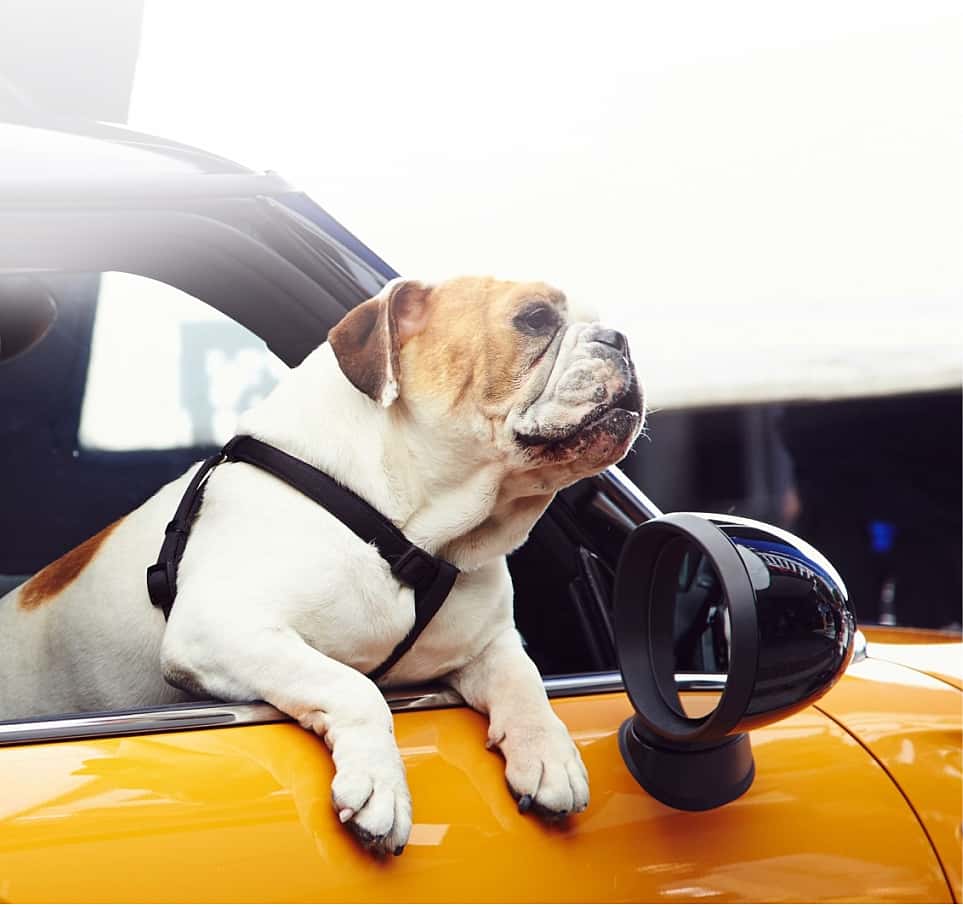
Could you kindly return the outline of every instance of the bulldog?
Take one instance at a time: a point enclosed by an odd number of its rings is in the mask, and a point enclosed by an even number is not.
[[[433,286],[399,278],[345,316],[324,342],[241,419],[239,430],[312,464],[361,496],[419,546],[461,570],[447,600],[411,648],[379,682],[383,687],[441,679],[489,719],[488,745],[502,751],[509,788],[522,808],[558,816],[584,810],[590,800],[586,769],[568,732],[549,704],[543,684],[515,629],[507,554],[521,545],[558,490],[623,458],[645,421],[643,401],[624,336],[596,323],[575,320],[564,294],[545,284],[461,278]],[[266,700],[324,739],[334,758],[332,800],[337,817],[377,852],[401,853],[411,830],[411,801],[387,703],[368,673],[383,661],[414,624],[413,592],[396,580],[377,550],[300,492],[249,464],[227,462],[212,472],[179,569],[177,598],[169,619],[149,603],[144,576],[195,468],[163,488],[144,504],[52,564],[0,601],[0,718],[113,709],[211,696],[226,700]]]

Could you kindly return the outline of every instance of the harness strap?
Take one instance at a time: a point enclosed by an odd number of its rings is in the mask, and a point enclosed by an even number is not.
[[[188,536],[203,498],[203,484],[212,470],[224,460],[223,453],[217,453],[204,461],[190,482],[171,521],[167,524],[157,563],[147,569],[147,587],[151,603],[161,608],[167,621],[177,590],[177,568],[186,546]]]
[[[367,675],[376,680],[385,674],[411,647],[445,601],[458,575],[458,569],[445,560],[432,555],[410,542],[398,528],[368,503],[320,470],[274,447],[249,436],[235,436],[221,451],[204,462],[190,483],[167,530],[157,563],[147,569],[147,581],[151,602],[162,609],[168,618],[176,593],[176,569],[186,546],[187,537],[203,496],[204,482],[211,470],[224,461],[248,463],[273,475],[322,506],[363,540],[375,545],[383,559],[387,561],[395,578],[414,590],[415,620],[410,631],[383,663]]]

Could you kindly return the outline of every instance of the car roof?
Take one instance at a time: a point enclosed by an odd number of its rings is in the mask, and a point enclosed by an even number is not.
[[[110,124],[84,121],[43,112],[11,100],[0,92],[0,206],[42,205],[55,204],[59,207],[81,204],[172,198],[276,195],[293,189],[275,173],[258,173],[232,161],[191,146]]]

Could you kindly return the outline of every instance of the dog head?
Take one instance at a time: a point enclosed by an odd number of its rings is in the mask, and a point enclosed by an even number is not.
[[[356,388],[384,407],[399,406],[407,416],[443,437],[457,437],[499,455],[517,469],[560,466],[571,479],[596,472],[624,457],[641,429],[644,416],[643,398],[624,335],[595,323],[575,320],[564,294],[547,284],[505,282],[487,278],[460,278],[434,286],[401,279],[390,282],[378,296],[358,306],[330,331],[329,340],[343,373]]]

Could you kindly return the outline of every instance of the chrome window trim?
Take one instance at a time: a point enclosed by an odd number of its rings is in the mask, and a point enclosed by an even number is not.
[[[153,709],[128,710],[111,714],[79,714],[23,721],[0,722],[0,746],[18,744],[122,736],[217,727],[271,723],[292,720],[267,703],[249,703],[187,703]]]
[[[88,739],[213,728],[246,726],[294,721],[288,716],[264,702],[239,703],[193,702],[155,708],[60,716],[32,720],[0,722],[0,746]],[[624,692],[622,677],[617,671],[585,674],[549,676],[544,679],[545,691],[550,698]],[[465,704],[453,689],[439,686],[424,686],[385,691],[385,697],[392,711],[398,713],[453,707]],[[717,676],[688,674],[678,676],[680,690],[685,691],[721,690],[725,684]]]
[[[543,678],[543,684],[549,698],[597,694],[624,691],[624,683],[620,672],[612,671],[549,676]]]

